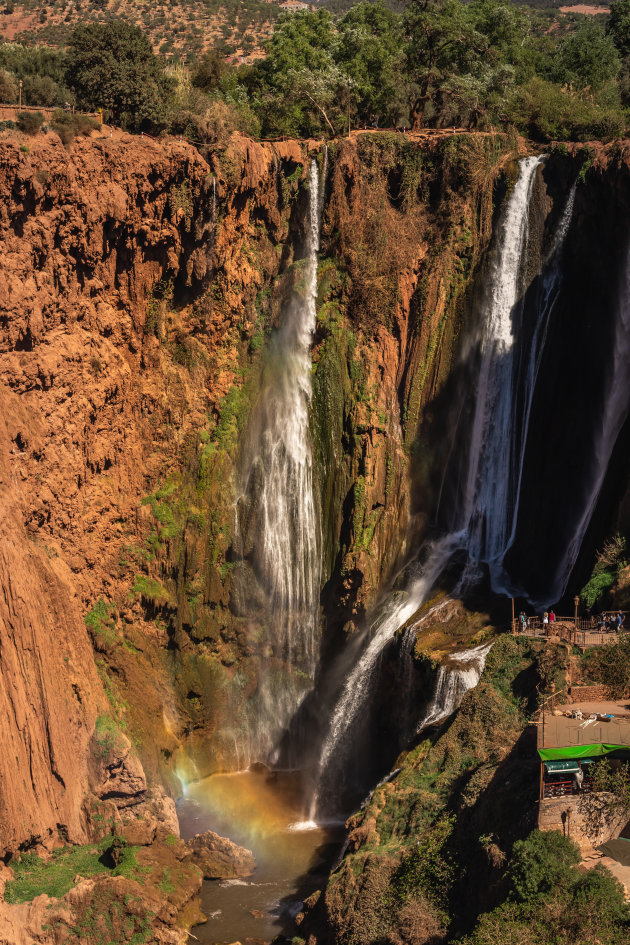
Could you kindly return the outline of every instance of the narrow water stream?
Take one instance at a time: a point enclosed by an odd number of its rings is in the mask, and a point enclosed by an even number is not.
[[[302,829],[302,784],[299,772],[263,770],[213,775],[188,786],[186,795],[178,804],[181,834],[185,839],[205,830],[212,830],[252,850],[258,865],[253,875],[246,879],[204,882],[201,905],[208,922],[193,929],[193,933],[203,945],[241,941],[244,945],[250,940],[267,942],[283,931],[291,938],[295,933],[293,922],[303,900],[321,884],[339,849],[343,836],[343,825]]]

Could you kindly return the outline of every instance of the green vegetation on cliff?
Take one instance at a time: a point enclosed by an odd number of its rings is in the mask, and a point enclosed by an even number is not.
[[[32,853],[25,853],[10,862],[14,877],[6,883],[4,897],[7,903],[27,902],[42,894],[59,899],[75,885],[77,876],[88,878],[101,875],[122,876],[129,878],[140,878],[135,848],[131,847],[121,838],[108,835],[98,845],[68,846],[54,850],[49,859],[45,860]],[[121,850],[116,863],[111,860],[110,849]]]
[[[497,908],[480,916],[476,929],[470,936],[460,940],[458,945],[539,945],[621,945],[627,941],[630,934],[630,910],[625,900],[624,887],[604,868],[599,866],[583,874],[574,868],[581,860],[581,853],[576,843],[556,832],[542,833],[534,830],[527,839],[515,842],[506,873],[509,892],[505,902]]]
[[[495,641],[478,686],[467,693],[457,713],[437,730],[432,731],[398,761],[400,769],[391,781],[376,788],[368,805],[351,819],[347,853],[322,894],[309,900],[306,927],[317,931],[318,941],[354,945],[377,941],[424,945],[451,942],[464,945],[623,945],[630,935],[630,913],[621,884],[601,866],[584,874],[575,868],[582,858],[576,843],[557,832],[541,833],[535,828],[539,770],[534,729],[527,724],[532,711],[547,692],[564,684],[568,656],[564,647],[503,636]]]

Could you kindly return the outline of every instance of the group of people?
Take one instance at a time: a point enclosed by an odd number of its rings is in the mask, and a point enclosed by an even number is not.
[[[520,630],[523,632],[531,627],[531,617],[527,616],[524,611],[520,611],[519,618]],[[543,628],[546,628],[549,623],[554,623],[556,620],[556,613],[552,610],[549,612],[545,611],[542,618]]]
[[[618,613],[600,614],[597,618],[597,631],[618,632],[622,630],[626,616],[619,610]]]
[[[603,632],[619,632],[624,628],[625,616],[621,610],[616,613],[602,613],[596,619],[596,626],[598,631]],[[556,615],[553,609],[548,612],[546,610],[542,617],[542,629],[545,634],[549,632],[549,624],[555,623],[557,619]],[[532,627],[532,618],[522,610],[519,615],[519,630],[524,633]]]

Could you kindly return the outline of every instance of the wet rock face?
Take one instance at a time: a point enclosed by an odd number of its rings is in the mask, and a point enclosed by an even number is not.
[[[189,853],[187,858],[201,869],[205,879],[232,879],[248,877],[253,873],[256,863],[253,854],[248,850],[227,839],[222,837],[211,831],[207,831],[193,837],[186,841],[186,847]]]
[[[572,147],[570,153],[552,152],[540,175],[549,212],[541,242],[544,253],[558,216],[576,179],[575,202],[563,258],[563,276],[551,318],[537,382],[522,473],[522,491],[516,541],[508,556],[508,570],[520,580],[534,599],[545,601],[553,594],[553,578],[573,539],[578,510],[584,508],[598,464],[609,459],[598,455],[602,448],[599,439],[613,376],[616,326],[628,277],[630,167],[615,146],[585,148]],[[580,589],[590,575],[594,553],[618,525],[619,506],[628,484],[630,428],[626,420],[611,458],[572,581],[573,588]],[[539,288],[534,277],[525,296],[525,309],[535,310]]]

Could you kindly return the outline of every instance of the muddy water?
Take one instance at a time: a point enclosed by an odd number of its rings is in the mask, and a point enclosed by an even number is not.
[[[304,899],[321,883],[339,848],[344,833],[341,825],[318,826],[302,824],[302,792],[299,775],[294,772],[271,772],[265,770],[216,775],[188,786],[185,797],[178,804],[181,833],[185,838],[209,829],[229,838],[253,851],[259,866],[249,879],[205,882],[202,893],[202,908],[208,922],[193,929],[193,934],[204,944],[244,942],[248,939],[268,942],[281,932],[291,938],[296,931],[292,920]]]

